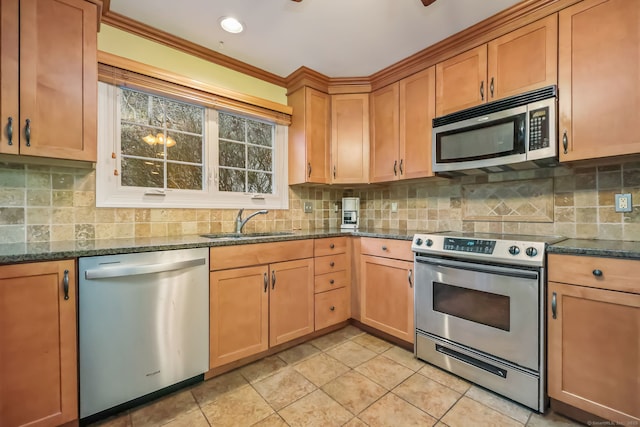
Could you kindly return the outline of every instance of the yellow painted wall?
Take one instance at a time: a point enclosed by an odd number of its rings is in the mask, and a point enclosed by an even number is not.
[[[102,24],[98,36],[98,49],[113,54],[117,55],[182,75],[202,82],[287,105],[286,90],[287,89],[229,69],[213,63],[179,51],[104,24]]]

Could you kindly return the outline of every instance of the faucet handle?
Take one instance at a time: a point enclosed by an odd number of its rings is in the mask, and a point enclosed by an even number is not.
[[[237,214],[237,218],[240,219],[241,219],[244,209],[245,208],[241,208],[241,210],[240,208]]]

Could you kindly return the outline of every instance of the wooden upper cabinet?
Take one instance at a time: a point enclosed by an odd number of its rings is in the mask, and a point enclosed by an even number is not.
[[[399,83],[399,104],[400,108],[399,125],[399,141],[400,177],[406,179],[433,176],[431,161],[432,120],[435,115],[435,68],[431,67],[425,70],[403,79]]]
[[[97,8],[95,4],[82,0],[2,0],[2,75],[2,103],[1,109],[2,131],[0,152],[6,153],[96,162],[97,132]],[[19,74],[19,84],[14,78]],[[8,138],[11,133],[11,146]]]
[[[436,116],[442,116],[460,110],[478,105],[486,101],[487,51],[486,44],[473,49],[436,64]]]
[[[488,60],[488,101],[516,95],[536,89],[555,84],[557,80],[557,64],[558,18],[555,14],[511,32],[487,44]]]
[[[368,183],[369,179],[369,94],[363,93],[361,94],[337,94],[331,96],[331,182],[343,184],[360,183]]]
[[[586,0],[559,12],[559,121],[560,161],[566,161],[614,156],[640,152],[640,135],[635,130],[640,122],[640,35],[640,2],[624,0]]]
[[[0,426],[58,426],[78,419],[77,333],[76,306],[76,268],[73,260],[0,266]],[[68,279],[68,291],[65,293],[65,275]]]
[[[316,183],[329,183],[330,113],[330,95],[309,87],[303,87],[288,95],[288,103],[293,109],[291,125],[289,129],[289,184]]]
[[[397,179],[398,173],[399,115],[399,83],[396,82],[371,93],[371,164],[370,177],[372,182],[378,182],[391,181]]]
[[[515,95],[557,83],[557,36],[558,32],[557,15],[550,16],[520,28],[478,47],[436,64],[436,116],[442,116],[487,102]]]

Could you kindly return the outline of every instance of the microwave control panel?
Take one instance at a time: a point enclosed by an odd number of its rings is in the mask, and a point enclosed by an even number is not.
[[[550,142],[549,133],[549,107],[545,107],[529,111],[529,151],[531,151],[548,147]]]

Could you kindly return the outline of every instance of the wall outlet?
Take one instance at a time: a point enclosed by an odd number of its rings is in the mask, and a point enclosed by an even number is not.
[[[632,212],[632,202],[630,193],[626,193],[624,194],[615,194],[615,212]]]
[[[313,206],[312,202],[304,202],[304,213],[311,213],[313,210]]]
[[[396,202],[392,202],[391,205],[391,212],[393,213],[397,213],[398,209],[398,203]]]

